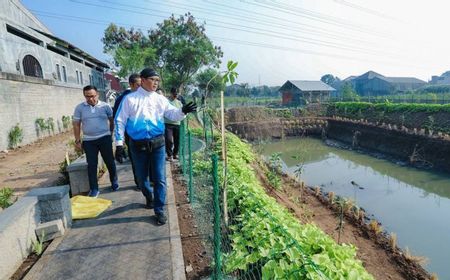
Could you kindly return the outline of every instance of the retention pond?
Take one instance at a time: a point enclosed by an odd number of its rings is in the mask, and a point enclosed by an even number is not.
[[[302,165],[301,179],[311,186],[319,186],[326,192],[334,191],[337,195],[354,200],[357,205],[365,209],[366,213],[383,224],[384,231],[397,233],[399,247],[408,248],[413,255],[426,257],[429,261],[424,267],[431,272],[436,272],[440,279],[450,279],[450,175],[421,170],[356,152],[329,146],[319,139],[301,138],[291,139],[260,145],[262,155],[269,156],[274,153],[281,153],[284,170],[293,174]]]

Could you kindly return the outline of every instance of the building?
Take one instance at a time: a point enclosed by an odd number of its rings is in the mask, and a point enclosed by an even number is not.
[[[56,121],[57,132],[61,130],[61,116],[72,116],[75,105],[84,100],[81,89],[85,86],[91,84],[96,86],[99,90],[101,98],[105,99],[105,90],[107,85],[104,78],[104,72],[108,65],[68,42],[55,36],[29,11],[23,6],[19,0],[0,0],[0,104],[2,108],[0,115],[2,123],[0,130],[0,151],[8,147],[8,132],[16,123],[24,130],[24,139],[22,145],[31,142],[38,138],[35,122],[36,118],[52,119]]]
[[[350,77],[344,80],[350,82],[355,91],[361,96],[367,96],[388,95],[396,93],[400,93],[415,90],[427,84],[426,82],[412,77],[387,77],[373,71],[368,71],[368,72],[356,77]]]
[[[334,88],[321,81],[312,81],[292,80],[288,80],[280,87],[279,91],[282,96],[282,105],[302,105],[310,103],[316,103],[328,100],[332,94],[335,90]]]

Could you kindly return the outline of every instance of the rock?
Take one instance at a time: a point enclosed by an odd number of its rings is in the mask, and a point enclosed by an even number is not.
[[[186,268],[186,273],[194,272],[193,271],[193,269],[191,265],[188,265]]]
[[[8,154],[10,152],[6,149],[0,152],[3,153]]]

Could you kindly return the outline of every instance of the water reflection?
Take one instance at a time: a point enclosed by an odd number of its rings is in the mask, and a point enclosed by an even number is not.
[[[425,256],[431,260],[427,266],[430,271],[438,273],[441,279],[450,279],[450,268],[447,263],[450,258],[450,222],[448,218],[450,211],[450,175],[420,170],[395,164],[386,160],[379,159],[366,155],[325,145],[320,139],[303,138],[265,144],[260,147],[262,154],[267,155],[277,152],[282,152],[281,158],[284,162],[284,168],[288,171],[293,173],[299,163],[303,163],[302,179],[309,185],[319,185],[326,191],[333,191],[339,195],[353,199],[359,205],[382,222],[384,228],[389,232],[396,232],[401,246],[410,248],[413,254]]]

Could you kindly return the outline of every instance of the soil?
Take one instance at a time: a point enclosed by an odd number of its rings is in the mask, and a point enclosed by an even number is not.
[[[14,190],[14,196],[21,196],[32,188],[37,187],[46,187],[60,185],[64,180],[64,176],[59,171],[59,165],[65,158],[66,152],[73,150],[68,146],[69,140],[73,139],[73,132],[69,131],[42,139],[31,144],[17,148],[18,149],[8,151],[8,153],[0,152],[0,188],[8,187]]]
[[[48,241],[43,243],[43,249],[41,255],[38,255],[34,253],[30,254],[23,262],[22,264],[11,277],[10,280],[16,280],[23,279],[28,272],[30,271],[33,266],[39,259],[45,251],[51,242],[52,241]]]
[[[180,230],[183,254],[186,271],[186,280],[206,278],[211,274],[211,260],[207,254],[201,238],[195,230],[196,226],[191,207],[189,203],[187,188],[181,178],[180,169],[173,164],[172,163],[173,184],[175,193],[175,197],[177,209],[179,226]]]

